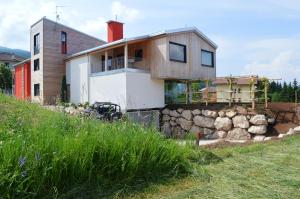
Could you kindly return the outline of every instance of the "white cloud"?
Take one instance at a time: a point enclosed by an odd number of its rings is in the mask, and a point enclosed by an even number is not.
[[[139,11],[138,10],[134,8],[130,8],[118,1],[116,1],[112,3],[112,7],[111,10],[113,17],[117,16],[117,17],[122,19],[123,20],[127,22],[131,22],[137,19],[139,15]]]
[[[300,70],[300,37],[291,37],[289,38],[279,38],[258,40],[248,44],[246,48],[249,53],[247,57],[250,63],[245,65],[242,73],[246,74],[251,73],[265,76],[273,78],[282,78],[283,80],[290,81],[294,78],[299,78]]]
[[[86,20],[83,24],[78,26],[78,29],[81,30],[81,31],[94,36],[98,38],[102,38],[104,41],[106,38],[106,32],[107,27],[106,22],[107,20],[103,17],[99,17],[96,19]]]
[[[54,12],[55,10],[55,3],[53,0],[41,1],[32,1],[28,0],[28,1],[17,0],[5,1],[1,0],[0,3],[1,4],[0,9],[0,45],[16,48],[20,48],[29,49],[29,33],[30,25],[32,24],[40,18],[44,16],[55,16]]]

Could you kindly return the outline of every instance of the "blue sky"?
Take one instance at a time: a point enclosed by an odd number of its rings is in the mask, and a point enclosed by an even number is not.
[[[231,74],[238,75],[256,74],[273,78],[282,78],[289,81],[296,77],[300,82],[300,0],[217,0],[213,1],[193,0],[174,0],[170,1],[156,0],[147,1],[129,0],[105,1],[93,0],[88,1],[80,0],[0,0],[0,45],[16,48],[29,49],[29,26],[40,18],[46,16],[51,19],[55,19],[55,5],[63,5],[58,9],[60,16],[60,22],[106,40],[106,20],[114,19],[117,14],[119,20],[125,22],[125,36],[128,37],[157,32],[161,30],[191,26],[195,26],[203,32],[219,46],[217,53],[217,75],[222,76]]]

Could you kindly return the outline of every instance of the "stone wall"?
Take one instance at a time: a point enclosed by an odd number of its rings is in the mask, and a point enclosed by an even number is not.
[[[191,133],[200,132],[204,134],[204,138],[209,139],[218,139],[220,138],[230,140],[241,140],[260,139],[264,139],[267,132],[268,126],[274,124],[275,122],[274,118],[270,118],[262,114],[259,114],[251,109],[240,106],[237,106],[230,109],[225,109],[217,111],[215,110],[202,110],[198,109],[190,110],[185,110],[180,108],[173,110],[166,108],[161,111],[161,130],[167,137],[184,138],[186,134]]]

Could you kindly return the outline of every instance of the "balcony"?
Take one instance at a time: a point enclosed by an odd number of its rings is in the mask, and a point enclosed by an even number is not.
[[[133,69],[140,70],[148,72],[149,70],[148,60],[146,54],[146,44],[142,42],[131,45],[127,44],[113,48],[104,50],[95,54],[91,55],[90,63],[91,67],[91,73],[100,73],[104,72],[121,70]]]

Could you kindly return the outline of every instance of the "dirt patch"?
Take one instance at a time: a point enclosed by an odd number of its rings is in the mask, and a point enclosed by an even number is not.
[[[288,129],[297,127],[297,125],[293,123],[289,122],[290,123],[277,123],[277,124],[273,126],[274,131],[278,133],[279,134],[285,134],[290,130]]]

